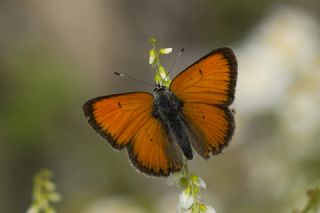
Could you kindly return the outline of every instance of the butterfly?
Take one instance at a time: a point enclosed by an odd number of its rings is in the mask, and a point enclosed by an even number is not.
[[[83,107],[84,113],[93,129],[108,141],[114,149],[120,150],[126,148],[132,165],[139,171],[148,175],[157,176],[166,176],[182,170],[184,159],[192,160],[195,152],[204,159],[208,159],[212,155],[220,154],[223,148],[227,146],[233,135],[235,127],[233,114],[229,108],[234,99],[237,76],[237,61],[233,51],[225,47],[214,50],[191,65],[175,77],[168,88],[160,85],[155,85],[153,94],[142,92],[134,92],[98,97],[87,101]]]

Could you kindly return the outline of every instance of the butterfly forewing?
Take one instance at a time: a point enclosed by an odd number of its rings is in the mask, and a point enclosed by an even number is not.
[[[161,176],[167,176],[171,172],[180,170],[182,166],[181,153],[175,144],[170,143],[161,123],[152,116],[152,110],[153,96],[147,93],[126,93],[122,94],[100,97],[87,101],[83,108],[89,123],[99,134],[106,138],[113,147],[117,149],[121,149],[127,147],[132,164],[140,171],[151,175]]]
[[[221,105],[228,105],[232,103],[234,96],[237,74],[237,62],[232,50],[228,48],[221,48],[213,51],[199,60],[179,74],[173,81],[170,87],[171,91],[184,102],[194,102]]]
[[[146,117],[144,113],[151,112],[152,106],[152,102],[153,96],[147,93],[128,93],[122,94],[99,97],[86,102],[83,108],[86,116],[90,125],[101,135],[107,139],[113,147],[117,149],[121,149],[129,143],[130,139],[132,139],[138,129],[141,128],[144,123]]]

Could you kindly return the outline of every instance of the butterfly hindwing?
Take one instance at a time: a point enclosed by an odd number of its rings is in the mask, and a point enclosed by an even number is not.
[[[153,96],[148,93],[137,93],[129,93],[107,96],[99,97],[88,101],[84,104],[83,109],[90,125],[101,135],[109,141],[113,148],[120,149],[127,147],[130,159],[135,167],[142,172],[152,175],[161,176],[166,176],[173,172],[181,169],[182,165],[182,154],[175,144],[171,144],[160,122],[152,116],[152,110]]]
[[[232,50],[228,48],[220,48],[213,51],[196,62],[187,68],[176,77],[172,82],[170,88],[178,98],[184,102],[194,102],[221,105],[230,105],[234,98],[237,74],[237,62]]]
[[[168,176],[171,172],[175,172],[181,170],[183,162],[182,157],[182,153],[177,144],[173,143],[169,140],[163,127],[161,123],[157,119],[153,117],[149,117],[145,125],[138,131],[133,140],[131,144],[128,148],[129,156],[134,166],[139,169],[139,170],[148,174],[159,176]]]
[[[201,156],[206,159],[209,158],[210,153],[214,154],[218,154],[222,151],[223,147],[227,146],[233,134],[234,128],[235,128],[233,115],[228,108],[224,107],[219,107],[211,105],[206,104],[194,103],[185,103],[183,108],[183,112],[187,121],[192,125],[193,131],[200,136],[199,138],[200,140],[193,141],[192,145],[198,153]],[[196,147],[201,147],[202,149],[198,150],[200,149]],[[203,148],[204,145],[207,148]]]

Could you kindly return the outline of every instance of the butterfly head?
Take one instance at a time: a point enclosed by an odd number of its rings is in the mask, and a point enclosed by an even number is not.
[[[155,94],[161,91],[168,90],[168,88],[166,86],[158,84],[155,84],[154,90],[154,94]]]

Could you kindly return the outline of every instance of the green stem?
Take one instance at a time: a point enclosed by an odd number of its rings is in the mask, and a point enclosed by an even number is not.
[[[188,161],[185,159],[184,158],[183,171],[184,175],[187,180],[187,187],[190,189],[191,195],[194,199],[194,203],[192,207],[192,211],[193,213],[197,213],[200,212],[200,208],[199,203],[197,197],[198,192],[196,192],[195,186],[192,179],[192,176],[189,171],[188,165]]]

